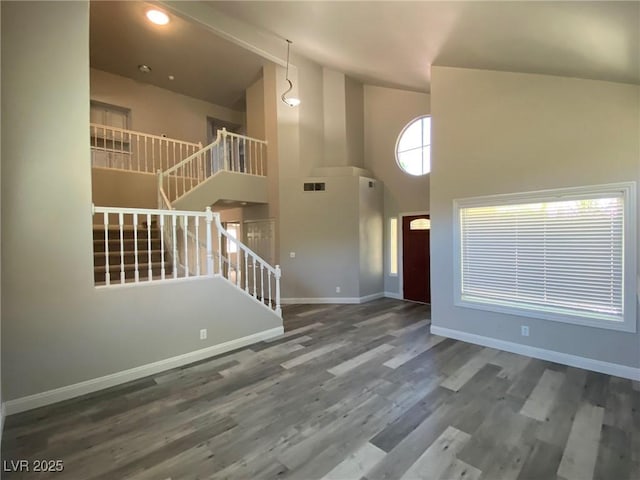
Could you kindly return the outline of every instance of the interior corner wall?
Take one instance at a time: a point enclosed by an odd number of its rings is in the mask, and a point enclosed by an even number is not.
[[[345,125],[346,130],[347,152],[347,165],[361,168],[365,168],[364,165],[364,88],[363,84],[345,75],[345,116],[346,120]]]
[[[107,289],[94,287],[93,274],[90,147],[89,142],[89,2],[45,2],[2,2],[2,106],[1,250],[2,264],[2,336],[3,400],[12,401],[167,359],[282,326],[282,321],[257,302],[243,300],[246,295],[222,279],[200,279]],[[200,328],[208,328],[208,339],[203,341],[198,338]],[[33,132],[38,132],[38,142],[33,142]]]
[[[364,85],[364,167],[373,173],[374,177],[382,181],[384,185],[384,291],[401,295],[398,277],[389,275],[389,219],[403,213],[422,212],[429,212],[429,195],[430,175],[418,177],[412,176],[402,171],[397,164],[395,158],[395,148],[397,139],[402,130],[411,120],[430,113],[430,98],[429,94],[376,86]]]
[[[329,69],[325,67],[322,70],[324,130],[324,166],[348,166],[347,130],[345,108],[346,104],[345,85],[345,75],[340,72]]]
[[[92,68],[90,72],[90,90],[91,100],[131,109],[130,129],[156,135],[166,135],[171,138],[207,145],[208,140],[207,126],[207,117],[215,118],[240,125],[245,125],[245,113],[227,108],[118,75]]]
[[[635,368],[640,367],[640,333],[629,333],[454,306],[453,279],[453,200],[459,198],[640,180],[640,86],[625,84],[551,76],[444,67],[432,67],[432,164],[430,201],[432,225],[431,235],[432,325],[504,341]],[[529,325],[530,337],[520,336],[520,325]]]
[[[259,79],[246,89],[246,130],[248,136],[264,140],[265,138],[265,122],[264,99],[264,81],[261,76]]]
[[[383,183],[372,178],[359,177],[358,181],[359,195],[359,267],[360,271],[359,284],[359,297],[366,297],[383,293],[384,284],[383,275]]]

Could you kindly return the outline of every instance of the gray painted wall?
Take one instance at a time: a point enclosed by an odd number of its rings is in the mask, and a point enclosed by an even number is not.
[[[1,202],[2,236],[2,359],[4,400],[9,400],[113,373],[280,326],[282,322],[257,303],[239,301],[240,293],[221,279],[192,280],[183,283],[103,290],[93,288],[91,194],[91,175],[89,143],[89,99],[88,2],[2,2],[2,11],[2,174]],[[209,339],[199,341],[199,328],[209,328]],[[33,132],[38,132],[38,142],[34,141]]]
[[[384,291],[400,294],[398,276],[390,276],[388,258],[389,219],[402,213],[417,212],[427,212],[429,208],[429,188],[430,176],[418,177],[411,176],[400,170],[395,159],[395,145],[400,132],[411,120],[430,113],[430,95],[389,88],[364,85],[364,148],[365,160],[364,167],[371,171],[375,177],[384,183],[384,227],[385,231],[384,254]]]
[[[640,335],[457,307],[453,305],[452,203],[455,198],[627,181],[640,181],[640,86],[549,76],[441,67],[432,67],[433,156],[431,180],[431,209],[432,309],[433,325],[594,359],[636,367],[640,366]],[[530,337],[520,337],[520,327],[523,323],[530,326]]]
[[[360,270],[359,281],[359,297],[383,293],[383,183],[370,178],[359,177],[358,181],[359,193],[359,266]]]

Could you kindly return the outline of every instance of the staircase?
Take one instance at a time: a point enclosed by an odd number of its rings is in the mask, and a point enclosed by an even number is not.
[[[168,252],[162,250],[161,232],[158,226],[154,223],[149,226],[145,225],[132,225],[114,226],[94,225],[93,230],[94,256],[94,280],[96,285],[106,285],[106,273],[109,272],[110,283],[129,283],[138,280],[160,279],[171,276],[173,272],[173,266]]]
[[[158,184],[159,191],[162,191],[173,208],[184,210],[201,210],[220,201],[225,202],[268,203],[268,186],[266,174],[267,142],[260,140],[228,132],[223,129],[218,131],[216,140],[183,160],[174,166],[159,173]]]
[[[223,279],[244,295],[281,317],[280,294],[280,267],[272,266],[223,228],[219,214],[212,212],[210,206],[220,200],[248,203],[267,203],[266,142],[248,137],[227,132],[223,129],[218,131],[216,141],[163,170],[158,170],[158,209],[114,207],[94,207],[93,245],[94,249],[94,279],[96,287],[105,288],[117,287],[121,285],[183,280],[193,278]],[[151,156],[121,165],[101,165],[102,168],[117,168],[146,173],[159,163]],[[176,151],[169,159],[170,164],[184,151],[176,147]],[[96,151],[105,145],[91,146]]]

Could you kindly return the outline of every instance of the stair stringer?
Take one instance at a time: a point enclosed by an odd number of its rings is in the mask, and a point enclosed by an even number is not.
[[[268,184],[267,177],[227,171],[219,171],[183,195],[172,202],[173,209],[180,210],[201,211],[208,206],[212,205],[221,200],[263,204],[268,203]]]

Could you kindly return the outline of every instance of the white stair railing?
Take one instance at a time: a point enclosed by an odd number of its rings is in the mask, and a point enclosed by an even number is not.
[[[98,217],[94,220],[94,271],[96,287],[107,288],[128,284],[137,284],[167,281],[178,281],[194,277],[222,276],[251,297],[281,315],[280,294],[281,268],[272,266],[241,242],[229,234],[222,226],[219,215],[207,207],[206,212],[181,211],[170,209],[146,209],[93,206],[93,214]],[[234,249],[235,260],[230,253]]]
[[[113,169],[155,174],[159,170],[167,170],[201,149],[203,144],[189,142],[125,129],[92,123],[90,123],[90,137],[92,166]]]
[[[226,129],[218,130],[216,140],[212,143],[199,150],[172,167],[158,172],[160,188],[164,191],[166,198],[172,202],[184,195],[213,175],[220,171],[227,171],[249,175],[266,176],[266,152],[267,142],[262,140],[227,132]]]

